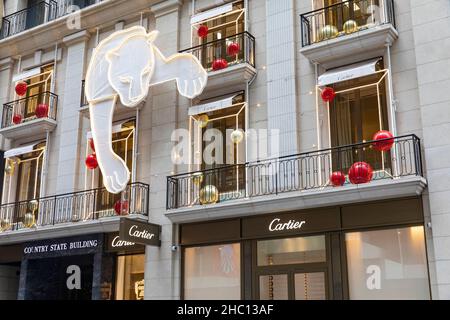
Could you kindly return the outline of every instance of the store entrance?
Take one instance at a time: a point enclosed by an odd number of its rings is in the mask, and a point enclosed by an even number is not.
[[[255,298],[262,300],[325,300],[330,298],[329,289],[328,251],[327,236],[323,235],[316,236],[278,239],[272,240],[254,241],[254,251],[256,254],[254,258],[255,271],[254,287],[255,285]]]

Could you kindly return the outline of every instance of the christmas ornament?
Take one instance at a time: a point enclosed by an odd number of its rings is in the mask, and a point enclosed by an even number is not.
[[[239,144],[244,138],[244,134],[243,130],[239,129],[235,130],[231,133],[231,141],[235,144]]]
[[[32,212],[34,213],[38,208],[39,204],[38,200],[31,200],[28,204],[28,209]]]
[[[326,87],[322,90],[321,95],[321,96],[324,102],[332,102],[334,99],[336,95],[336,94],[333,88],[330,87]]]
[[[89,140],[89,144],[92,151],[95,152],[95,147],[93,138],[90,138]]]
[[[32,228],[35,224],[35,219],[34,214],[30,213],[26,213],[23,220],[23,224],[25,228]]]
[[[17,125],[21,123],[23,119],[22,115],[20,114],[16,114],[14,115],[12,120],[15,125]]]
[[[198,27],[197,33],[200,38],[204,38],[207,37],[209,30],[207,26],[206,25],[202,25]]]
[[[221,70],[227,68],[228,66],[228,62],[224,59],[217,59],[212,63],[212,67],[213,71]]]
[[[18,96],[24,96],[27,92],[28,86],[26,82],[22,81],[21,81],[17,83],[15,87],[15,91]]]
[[[218,190],[215,186],[211,185],[206,186],[200,190],[200,202],[202,205],[211,204],[218,202],[219,198],[219,194]]]
[[[373,170],[371,166],[367,163],[365,162],[356,162],[350,168],[348,173],[349,179],[352,184],[362,184],[367,183],[371,181],[373,176]]]
[[[93,154],[88,155],[85,161],[86,167],[91,170],[93,170],[97,168],[98,166],[98,162],[95,153]]]
[[[115,203],[114,208],[114,209],[117,215],[128,215],[129,205],[128,201],[124,200],[125,201],[119,200]]]
[[[333,186],[336,187],[343,186],[345,183],[346,179],[345,174],[339,171],[335,171],[337,172],[333,172],[330,177],[330,180]]]
[[[227,48],[227,55],[229,56],[233,56],[237,55],[240,51],[240,45],[238,43],[232,42],[234,43],[230,43]]]
[[[352,20],[348,20],[344,23],[343,28],[343,29],[346,34],[350,34],[354,32],[358,31],[358,26],[356,21]]]
[[[382,131],[378,131],[373,137],[374,142],[375,141],[379,140],[388,139],[383,141],[375,142],[373,144],[374,149],[378,150],[379,151],[388,151],[392,148],[394,143],[393,135],[391,132],[384,130],[380,130]]]
[[[320,41],[335,38],[338,34],[338,30],[335,26],[331,25],[327,25],[320,29],[319,36]]]
[[[6,231],[10,229],[11,225],[11,223],[9,219],[5,218],[5,219],[0,220],[0,231]]]
[[[40,104],[36,107],[35,114],[37,118],[41,118],[48,117],[48,114],[49,108],[47,104]]]
[[[200,129],[201,128],[205,128],[208,124],[209,122],[209,118],[208,115],[204,114],[202,115],[200,115],[197,120],[199,124]]]
[[[192,175],[192,180],[194,184],[194,185],[199,186],[200,186],[203,181],[204,177],[202,172],[197,172]]]

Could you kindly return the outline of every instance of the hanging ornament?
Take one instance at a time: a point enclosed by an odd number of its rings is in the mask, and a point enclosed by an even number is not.
[[[129,208],[129,204],[127,200],[119,200],[115,203],[114,208],[114,209],[117,215],[121,216],[128,215]]]
[[[234,130],[231,134],[231,140],[234,144],[238,144],[241,143],[244,138],[244,133],[242,129],[236,129],[238,130]]]
[[[202,172],[197,172],[192,175],[192,180],[194,184],[194,185],[199,186],[200,186],[203,181],[204,177]]]
[[[385,140],[383,141],[375,142],[373,144],[374,149],[375,149],[379,151],[388,151],[392,148],[394,143],[393,135],[391,132],[384,130],[380,130],[382,131],[378,131],[373,137],[373,141],[381,140]],[[389,139],[387,140],[384,139]]]
[[[26,213],[23,220],[23,224],[25,228],[32,228],[35,224],[35,218],[34,214],[30,213]]]
[[[98,167],[98,163],[95,152],[94,154],[92,154],[88,155],[85,161],[86,167],[91,170],[93,170],[97,168]]]
[[[227,55],[230,56],[236,56],[240,51],[240,45],[237,43],[233,42],[229,44],[227,48]]]
[[[330,39],[335,38],[338,34],[339,33],[337,28],[335,27],[337,26],[329,25],[325,25],[320,31],[319,36],[319,40],[321,41]]]
[[[95,152],[95,147],[93,138],[90,138],[89,140],[89,144],[92,151]]]
[[[322,90],[321,94],[322,100],[325,102],[332,102],[334,99],[336,95],[336,94],[333,88],[330,87],[326,87]]]
[[[205,25],[200,25],[197,31],[197,35],[201,38],[203,38],[207,37],[209,30],[209,28]]]
[[[345,183],[346,179],[345,174],[339,171],[335,171],[337,172],[333,172],[330,177],[330,180],[333,186],[336,187],[343,186]]]
[[[23,119],[22,115],[20,114],[14,114],[13,118],[12,120],[15,125],[17,125],[21,123]]]
[[[9,219],[5,218],[5,219],[0,220],[0,231],[5,232],[3,231],[8,231],[10,229],[11,225],[11,223]]]
[[[200,203],[203,205],[217,203],[219,199],[219,194],[218,190],[215,186],[211,185],[206,186],[200,190]]]
[[[39,204],[38,200],[31,200],[28,204],[28,209],[32,212],[34,213],[38,208]]]
[[[199,127],[203,129],[204,127],[205,129],[209,122],[209,118],[208,115],[204,114],[202,115],[200,115],[197,120],[198,122]]]
[[[349,179],[352,184],[362,184],[367,183],[371,181],[373,176],[373,170],[371,166],[367,163],[365,162],[356,162],[350,168],[348,173]]]
[[[358,31],[358,26],[356,21],[352,20],[348,20],[344,23],[343,28],[343,29],[346,34],[350,34],[355,32]]]
[[[217,59],[212,63],[212,67],[213,71],[216,71],[224,69],[228,67],[228,63],[225,59],[219,58],[221,59]]]
[[[37,118],[43,118],[48,117],[48,114],[49,108],[47,104],[40,104],[36,107],[35,114]]]
[[[21,81],[17,83],[15,87],[15,91],[18,96],[23,96],[27,93],[28,85],[26,82],[22,81]]]

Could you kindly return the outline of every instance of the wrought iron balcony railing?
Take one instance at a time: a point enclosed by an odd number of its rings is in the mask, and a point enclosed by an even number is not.
[[[214,71],[226,68],[235,65],[245,63],[249,64],[254,67],[255,65],[255,39],[248,31],[229,37],[213,41],[188,49],[181,51],[191,53],[196,56],[207,71]],[[224,59],[226,62],[224,65],[223,61]]]
[[[326,40],[332,39],[340,36],[344,36],[358,31],[371,28],[378,25],[390,23],[395,27],[395,19],[394,4],[393,0],[349,0],[300,15],[301,23],[302,45],[303,47]]]
[[[0,232],[25,229],[32,229],[38,227],[95,220],[106,217],[125,216],[132,214],[148,215],[149,205],[149,185],[141,183],[134,183],[129,185],[125,191],[120,194],[116,195],[107,192],[105,188],[96,189],[53,196],[28,201],[24,201],[8,204],[0,205]]]
[[[25,123],[38,118],[48,118],[56,120],[57,111],[58,97],[56,94],[47,91],[10,102],[3,105],[2,125],[1,129],[24,123]]]
[[[332,148],[267,160],[236,165],[230,165],[219,168],[171,176],[167,178],[167,210],[206,204],[212,204],[231,200],[277,194],[296,191],[303,191],[315,189],[319,192],[328,188],[334,188],[332,181],[339,182],[339,188],[345,188],[348,184],[370,183],[377,180],[388,179],[394,180],[409,176],[422,176],[422,164],[420,146],[420,139],[414,135],[409,135],[389,139],[379,140]],[[388,151],[379,151],[384,146],[390,147]],[[331,179],[333,173],[336,179]]]

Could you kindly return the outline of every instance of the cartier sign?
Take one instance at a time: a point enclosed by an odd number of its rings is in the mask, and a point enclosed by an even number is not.
[[[160,246],[161,244],[160,238],[161,226],[131,219],[126,218],[122,218],[120,222],[119,236],[121,241],[151,246]]]
[[[119,232],[114,232],[116,233],[111,233],[106,235],[106,251],[109,252],[123,252],[127,253],[136,252],[144,252],[145,248],[143,245],[128,241],[122,240],[120,237]]]
[[[306,221],[302,220],[303,221],[293,220],[289,220],[286,222],[282,222],[280,218],[274,218],[270,223],[269,227],[269,231],[272,232],[290,230],[297,230],[302,229],[302,228],[306,223]]]

